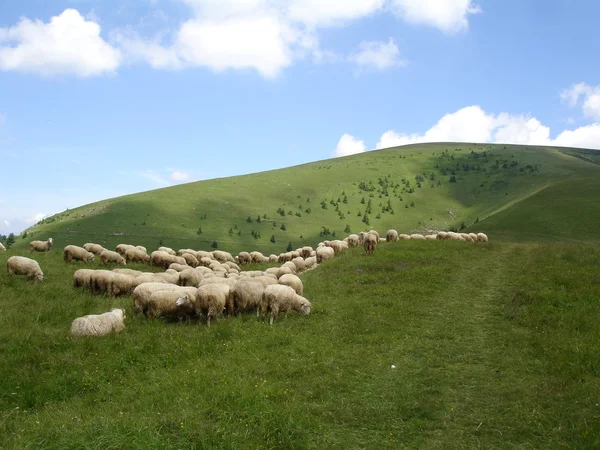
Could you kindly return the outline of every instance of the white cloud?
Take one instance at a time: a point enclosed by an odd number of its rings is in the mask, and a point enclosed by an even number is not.
[[[24,222],[28,224],[34,224],[45,218],[48,215],[45,213],[37,213],[35,215],[24,219]]]
[[[346,156],[354,154],[361,153],[366,151],[366,147],[364,141],[358,140],[352,136],[348,134],[344,134],[340,139],[333,154],[334,157]]]
[[[373,41],[363,41],[359,47],[360,50],[349,57],[350,61],[358,65],[359,67],[370,68],[381,70],[396,66],[404,65],[406,63],[400,59],[399,51],[392,38],[390,38],[388,43]]]
[[[290,0],[287,12],[291,20],[299,22],[311,26],[328,26],[335,25],[367,16],[381,9],[385,0],[345,0],[341,1],[335,0]]]
[[[4,225],[8,227],[10,226],[10,222],[8,220],[4,220],[3,223],[6,224]]]
[[[446,115],[435,125],[423,134],[406,134],[390,130],[384,133],[377,144],[377,149],[426,142],[485,142],[515,144],[583,147],[600,149],[600,124],[594,124],[562,132],[554,140],[550,136],[550,129],[535,118],[522,115],[513,115],[506,113],[496,115],[487,113],[478,106],[470,106]]]
[[[139,174],[139,175],[151,181],[160,187],[167,187],[171,185],[169,181],[159,174],[152,170],[146,170],[140,173]]]
[[[562,91],[561,96],[562,100],[568,103],[572,107],[577,106],[581,98],[583,98],[582,108],[585,116],[594,120],[600,121],[600,86],[591,86],[584,83],[578,83]]]
[[[93,21],[85,20],[76,9],[66,9],[61,15],[52,17],[49,23],[23,18],[14,26],[9,28],[0,28],[0,70],[12,70],[47,75],[74,74],[81,77],[85,77],[115,72],[121,61],[120,51],[107,44],[100,36],[100,26]]]
[[[170,176],[171,180],[175,181],[176,182],[184,182],[188,180],[189,180],[190,176],[188,173],[186,173],[178,171],[173,171]]]
[[[464,30],[468,28],[468,16],[480,13],[481,9],[478,5],[474,4],[472,0],[390,0],[391,9],[407,22],[429,25],[448,33],[452,33]]]

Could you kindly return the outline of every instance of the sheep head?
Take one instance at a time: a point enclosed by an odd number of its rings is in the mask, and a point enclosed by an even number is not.
[[[176,306],[180,307],[183,306],[190,304],[190,300],[187,294],[182,297],[178,298],[176,302]]]

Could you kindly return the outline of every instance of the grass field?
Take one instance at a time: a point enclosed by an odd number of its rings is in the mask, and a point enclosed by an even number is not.
[[[600,241],[596,231],[600,215],[598,166],[595,152],[550,149],[497,147],[483,170],[456,171],[457,182],[418,188],[414,177],[461,158],[461,167],[472,162],[466,145],[452,160],[439,145],[376,152],[257,175],[196,183],[107,201],[67,212],[33,229],[34,239],[53,232],[57,247],[50,253],[33,255],[46,273],[42,284],[0,274],[0,449],[245,448],[343,449],[450,448],[522,449],[537,448],[600,449],[600,278]],[[307,241],[324,239],[311,229],[341,222],[332,203],[322,210],[319,202],[347,192],[349,208],[358,209],[363,195],[379,203],[378,191],[386,186],[395,214],[385,213],[372,226],[383,233],[390,225],[402,232],[419,228],[426,218],[441,228],[466,222],[467,231],[485,231],[491,239],[487,245],[450,241],[405,241],[381,244],[370,258],[358,247],[302,275],[306,296],[312,303],[311,315],[280,317],[272,327],[252,315],[222,319],[209,328],[201,324],[154,321],[133,314],[131,298],[95,297],[71,286],[73,272],[82,266],[62,262],[62,245],[96,240],[145,244],[154,250],[161,235],[165,245],[199,248],[188,214],[209,215],[202,221],[203,235],[220,232],[237,217],[239,230],[247,215],[256,215],[259,204],[273,220],[295,190],[311,198],[312,214],[286,217],[287,233],[306,232]],[[126,330],[119,335],[75,340],[69,337],[70,322],[77,316],[108,311],[113,306],[127,309]],[[272,248],[261,239],[231,236],[231,250]],[[0,254],[0,268],[12,254],[29,255],[23,238],[14,248]],[[203,211],[191,213],[185,203],[196,197]],[[266,188],[284,180],[292,186],[289,191]],[[512,149],[519,165],[503,170]],[[357,186],[372,180],[376,191],[362,191]],[[410,176],[414,193],[401,192]],[[148,210],[156,222],[139,223]],[[353,217],[352,232],[366,227]],[[126,230],[124,236],[111,236],[112,229]],[[379,184],[386,171],[394,176]],[[397,206],[413,200],[416,207]],[[518,170],[530,164],[533,173]],[[218,210],[224,219],[212,219]],[[267,218],[260,225],[273,227]]]

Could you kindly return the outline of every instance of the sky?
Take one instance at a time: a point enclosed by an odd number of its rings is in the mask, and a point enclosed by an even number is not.
[[[600,148],[600,40],[597,33],[600,2],[591,0],[21,0],[0,2],[0,234],[17,233],[45,217],[98,200],[193,181],[252,173],[404,144],[441,141],[492,142]]]

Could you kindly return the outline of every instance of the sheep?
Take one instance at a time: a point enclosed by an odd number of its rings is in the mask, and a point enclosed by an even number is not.
[[[378,242],[381,243],[389,242],[385,239],[387,238],[379,238]]]
[[[258,277],[255,277],[250,280],[258,282],[264,285],[265,287],[270,285],[277,284],[278,284],[278,282],[277,278],[275,278],[268,276],[262,276]]]
[[[196,254],[197,259],[201,260],[200,259],[205,257],[211,259],[213,259],[213,256],[211,252],[203,251],[197,251]]]
[[[64,248],[63,254],[64,262],[70,263],[73,259],[81,261],[85,264],[89,261],[93,262],[95,259],[95,255],[83,248],[73,245],[69,245]]]
[[[135,288],[134,277],[128,275],[106,271],[95,271],[92,277],[92,282],[93,284],[92,289],[95,294],[104,293],[112,297],[116,297],[122,295],[128,295]]]
[[[356,234],[351,234],[346,238],[349,240],[347,240],[349,247],[357,247],[359,244],[359,236]]]
[[[92,243],[87,243],[83,245],[83,248],[89,252],[94,253],[92,254],[99,255],[104,249],[105,251],[104,247],[98,244]]]
[[[449,237],[447,232],[441,231],[439,233],[438,231],[436,238],[439,240],[445,240]]]
[[[425,238],[427,240],[437,240],[437,235],[433,234],[429,235],[426,235]]]
[[[469,237],[470,236],[472,241],[475,242],[479,241],[478,240],[477,234],[475,233],[469,233]]]
[[[290,310],[295,310],[301,312],[307,316],[310,312],[311,305],[309,301],[295,292],[293,288],[285,285],[273,285],[265,288],[263,303],[267,305],[267,311],[270,311],[270,326],[281,311],[286,313]]]
[[[252,261],[258,263],[263,262],[265,257],[264,256],[261,252],[255,251],[254,251],[250,253],[252,260]]]
[[[297,275],[287,274],[282,276],[278,279],[279,284],[286,285],[292,287],[298,295],[303,295],[303,284],[301,280]]]
[[[139,250],[144,251],[142,252],[147,253],[147,251],[146,247],[139,245],[134,247],[137,248]]]
[[[425,237],[423,235],[419,234],[411,234],[410,236],[411,240],[425,240]]]
[[[379,241],[380,237],[379,233],[375,230],[371,230],[366,234],[374,234],[377,238]]]
[[[128,262],[138,262],[147,263],[150,261],[150,257],[147,253],[136,247],[134,247],[126,250],[124,254],[125,260]]]
[[[249,279],[237,282],[232,289],[232,295],[234,312],[236,315],[242,312],[249,311],[253,309],[257,309],[257,316],[259,316],[261,310],[265,311],[267,305],[263,306],[263,297],[265,286],[260,282]]]
[[[126,265],[126,260],[119,253],[108,250],[105,250],[100,253],[100,259],[102,264],[107,264],[105,263],[110,262],[122,265]]]
[[[44,278],[43,273],[37,261],[32,259],[20,256],[11,256],[7,261],[7,273],[9,277],[13,275],[25,275],[30,280],[43,281]]]
[[[143,272],[136,270],[130,269],[114,268],[116,269],[112,269],[112,272],[118,273],[131,276],[135,278],[140,276],[145,272]]]
[[[115,308],[110,311],[99,315],[88,315],[74,319],[71,325],[70,334],[75,337],[90,336],[100,336],[107,335],[114,331],[117,333],[122,331],[125,329],[124,320],[126,317],[124,309]]]
[[[179,273],[179,277],[178,284],[181,286],[192,286],[196,287],[200,286],[200,285],[204,278],[203,274],[195,269],[189,269],[184,270]]]
[[[304,258],[300,257],[296,257],[298,258],[294,258],[291,262],[294,264],[295,264],[297,271],[298,272],[304,271],[306,268],[306,266]]]
[[[341,253],[344,249],[344,245],[343,241],[338,240],[334,240],[332,241],[327,241],[326,240],[325,245],[331,248],[333,248],[334,252],[336,255]]]
[[[171,263],[168,268],[167,270],[173,270],[180,273],[181,272],[188,269],[191,269],[192,267],[186,264],[187,265],[183,265],[178,263]]]
[[[317,249],[316,253],[317,263],[320,264],[334,257],[335,253],[334,249],[330,247],[321,247]]]
[[[168,247],[164,247],[162,246],[158,248],[157,251],[161,251],[167,253],[171,255],[176,256],[177,254],[174,250]]]
[[[94,272],[94,270],[86,269],[78,269],[74,274],[74,279],[73,283],[74,287],[78,288],[80,287],[89,288],[91,284],[91,280]]]
[[[369,255],[373,254],[376,248],[378,243],[378,239],[375,234],[369,233],[367,233],[364,237],[363,242],[363,246],[366,254]]]
[[[155,279],[162,280],[168,283],[173,284],[177,284],[179,280],[179,277],[180,273],[175,271],[173,271],[173,273],[168,272],[158,273],[154,273],[153,276]]]
[[[30,252],[47,252],[51,250],[53,242],[53,238],[48,238],[48,240],[46,241],[40,241],[38,240],[29,242],[29,246]]]
[[[298,270],[296,264],[295,264],[291,261],[284,263],[280,268],[287,267],[291,270],[293,274],[296,274]]]
[[[291,261],[292,257],[291,258],[291,253],[287,252],[289,253],[282,253],[278,255],[278,262],[280,263],[284,263],[290,261]]]
[[[0,252],[6,251],[6,249],[2,243],[0,241]]]
[[[171,317],[181,319],[192,316],[195,312],[196,292],[196,288],[183,288],[175,290],[160,290],[152,292],[148,298],[146,304],[146,314],[148,318]]]
[[[278,256],[274,254],[270,254],[268,258],[269,261],[267,262],[272,263],[277,263],[278,261]]]
[[[186,265],[187,263],[185,259],[181,257],[177,256],[161,250],[157,250],[150,255],[151,259],[151,264],[156,266],[160,266],[166,269],[173,263],[175,262],[182,265]]]
[[[133,248],[135,248],[135,246],[127,244],[118,244],[115,249],[116,252],[121,255],[124,255],[127,250]]]
[[[488,237],[486,234],[482,233],[477,233],[477,241],[480,242],[487,243],[488,241]]]
[[[235,261],[232,255],[228,252],[223,251],[219,250],[215,250],[214,252],[213,250],[213,257],[218,261],[224,263],[228,261],[233,262]]]
[[[306,270],[308,270],[316,266],[317,264],[317,260],[316,256],[309,256],[305,261],[305,266]]]
[[[210,267],[210,266],[214,261],[213,259],[206,257],[202,257],[199,261],[202,266],[206,267]]]
[[[389,242],[394,242],[398,240],[398,233],[395,229],[391,229],[387,231],[386,236],[386,241]]]
[[[156,291],[168,290],[172,291],[181,290],[182,287],[166,283],[152,282],[148,282],[137,285],[132,292],[133,304],[133,309],[135,313],[142,313],[146,314],[148,301],[152,293]]]
[[[240,267],[234,262],[228,261],[223,264],[223,265],[227,266],[231,269],[233,269],[239,272],[241,270]]]
[[[208,285],[203,285],[198,288],[195,304],[196,315],[200,316],[203,312],[207,317],[207,324],[209,328],[211,318],[223,313],[226,308],[231,315],[233,312],[233,299],[231,289],[228,285],[222,284],[206,284]]]
[[[407,234],[399,234],[398,239],[401,240],[410,240],[411,238],[411,236]]]
[[[193,255],[189,253],[184,253],[181,257],[186,261],[187,265],[194,267],[197,267],[199,264],[199,262],[197,258]]]

